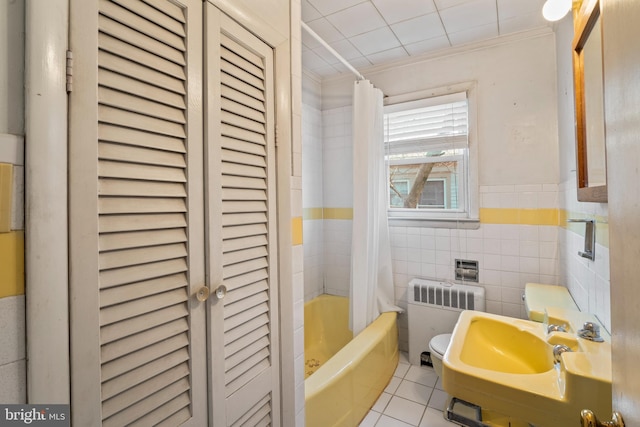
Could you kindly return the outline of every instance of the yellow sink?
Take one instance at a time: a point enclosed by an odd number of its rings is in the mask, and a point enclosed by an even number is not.
[[[542,323],[473,311],[466,311],[461,314],[452,336],[451,342],[443,360],[443,387],[451,395],[481,406],[484,410],[493,411],[542,427],[568,426],[576,424],[581,410],[587,408],[603,413],[611,413],[611,349],[609,336],[601,329],[605,342],[597,343],[580,338],[574,333],[558,332],[546,333],[546,326]],[[566,324],[569,331],[578,331],[585,319],[594,320],[577,311],[554,310],[553,318]],[[554,344],[565,344],[574,351],[562,353],[560,363],[554,363],[553,348]]]

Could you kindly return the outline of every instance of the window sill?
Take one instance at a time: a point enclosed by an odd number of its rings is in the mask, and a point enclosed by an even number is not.
[[[479,219],[474,219],[462,218],[458,219],[454,218],[418,218],[396,217],[388,217],[388,222],[390,227],[410,227],[433,228],[467,229],[479,229],[480,225]]]

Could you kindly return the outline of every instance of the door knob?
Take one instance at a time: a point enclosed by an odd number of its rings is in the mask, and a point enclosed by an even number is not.
[[[198,290],[196,294],[196,298],[201,302],[203,302],[207,300],[210,294],[210,290],[207,286],[203,286],[198,289]]]
[[[581,411],[581,415],[582,427],[624,427],[625,425],[621,414],[617,412],[613,412],[612,421],[600,422],[595,415],[591,410],[586,409]]]
[[[220,285],[216,288],[215,292],[216,296],[219,300],[221,300],[226,296],[227,290],[227,289],[225,285]]]

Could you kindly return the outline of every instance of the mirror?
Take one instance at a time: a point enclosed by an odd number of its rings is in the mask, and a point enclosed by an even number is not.
[[[578,200],[585,202],[607,202],[605,137],[603,103],[603,75],[602,38],[599,0],[583,0],[579,7],[574,13],[574,27],[573,58],[575,93],[576,121],[576,130],[577,184]]]

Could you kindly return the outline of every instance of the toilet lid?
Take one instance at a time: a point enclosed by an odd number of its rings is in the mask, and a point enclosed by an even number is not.
[[[452,335],[450,334],[442,334],[436,336],[432,338],[429,344],[431,350],[443,356],[447,349],[451,339]]]

